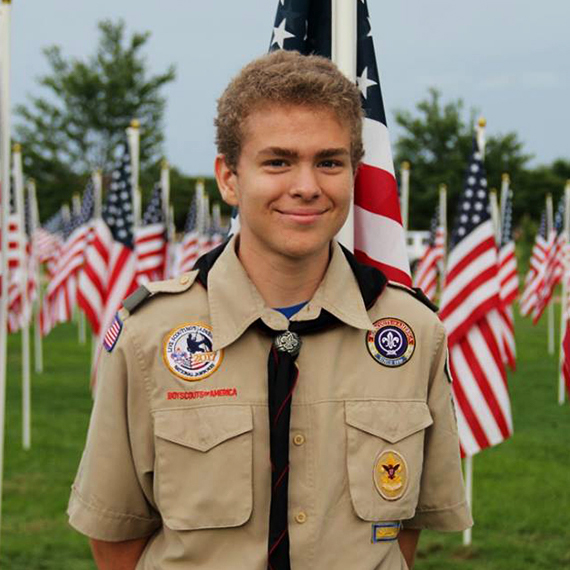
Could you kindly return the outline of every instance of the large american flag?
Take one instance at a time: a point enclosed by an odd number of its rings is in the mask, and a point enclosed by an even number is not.
[[[165,278],[166,256],[167,251],[166,218],[163,203],[161,184],[157,183],[154,188],[150,201],[143,215],[141,224],[134,231],[134,246],[136,257],[136,267],[137,283],[143,284],[149,281],[157,280]]]
[[[357,5],[357,83],[362,95],[362,103],[365,116],[363,128],[365,155],[355,182],[354,207],[354,247],[356,256],[360,261],[379,267],[388,278],[411,286],[411,278],[405,244],[405,234],[402,225],[397,188],[385,114],[366,0],[360,0]],[[331,58],[331,0],[279,0],[275,22],[269,50],[284,49],[295,50],[305,54],[315,54]]]
[[[419,263],[414,276],[414,286],[420,288],[431,301],[435,301],[439,276],[442,269],[445,250],[445,237],[444,228],[441,223],[440,209],[438,205],[431,221],[430,231],[430,235],[426,249]]]
[[[536,301],[534,305],[532,315],[534,324],[537,323],[551,299],[556,286],[561,280],[563,273],[563,256],[567,254],[567,239],[564,229],[565,195],[561,196],[554,218],[553,230],[549,234],[546,250],[545,260],[541,267],[536,288]]]
[[[519,310],[522,316],[526,316],[532,313],[537,299],[536,291],[538,286],[543,269],[541,268],[546,261],[546,256],[548,248],[547,231],[547,214],[545,209],[542,213],[540,225],[534,243],[529,263],[529,268],[525,277],[523,289],[519,303]]]
[[[491,219],[486,179],[481,151],[474,140],[474,148],[469,162],[464,189],[459,199],[455,222],[450,241],[450,249],[440,315],[448,333],[451,369],[454,378],[453,392],[456,405],[460,442],[463,454],[471,456],[483,449],[501,442],[512,433],[512,423],[510,402],[502,353],[503,329],[500,316],[501,304],[498,274],[498,255],[494,229]]]
[[[84,256],[94,210],[94,190],[91,180],[85,189],[79,213],[71,218],[68,224],[64,225],[65,240],[59,254],[53,273],[47,287],[46,294],[44,298],[44,332],[50,329],[58,323],[66,322],[72,319],[74,309],[77,303],[77,278],[84,261]]]
[[[133,249],[133,224],[131,167],[128,146],[125,145],[117,166],[113,172],[111,184],[102,209],[102,217],[94,220],[92,231],[85,253],[85,261],[79,277],[78,303],[86,315],[95,334],[106,331],[122,301],[136,287],[135,270],[135,257]]]
[[[501,234],[501,240],[498,260],[499,266],[500,297],[502,305],[501,315],[504,327],[504,351],[506,363],[514,370],[516,362],[516,351],[513,310],[512,306],[518,294],[518,277],[515,250],[515,245],[513,237],[512,212],[513,190],[509,189],[505,196],[505,203],[502,207]]]

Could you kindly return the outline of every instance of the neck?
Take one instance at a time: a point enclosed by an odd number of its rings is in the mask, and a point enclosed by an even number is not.
[[[249,277],[258,290],[268,307],[289,307],[310,300],[321,283],[327,268],[330,255],[328,247],[318,254],[305,258],[291,258],[261,250],[240,239],[238,247],[238,256]]]

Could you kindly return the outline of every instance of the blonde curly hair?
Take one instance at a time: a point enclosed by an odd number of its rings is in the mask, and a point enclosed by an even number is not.
[[[214,121],[216,129],[216,141],[218,152],[224,155],[226,163],[233,171],[237,170],[243,139],[243,122],[255,110],[268,104],[289,105],[298,105],[310,107],[327,108],[333,111],[340,120],[349,126],[351,134],[351,162],[355,170],[364,155],[362,136],[362,112],[359,89],[347,79],[329,59],[316,55],[306,56],[294,51],[279,50],[263,56],[246,65],[227,87],[219,99],[217,106],[217,116]]]

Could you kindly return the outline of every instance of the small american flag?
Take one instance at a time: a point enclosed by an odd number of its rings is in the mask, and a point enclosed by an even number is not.
[[[111,352],[115,345],[119,337],[123,325],[121,320],[118,314],[116,314],[103,339],[103,345],[105,349],[109,352]]]
[[[563,274],[563,256],[566,255],[567,244],[567,240],[564,229],[565,197],[563,194],[558,204],[554,220],[553,230],[550,233],[548,238],[544,262],[541,266],[541,270],[538,276],[538,282],[536,288],[536,301],[533,308],[533,323],[536,324],[539,320],[551,299],[557,284],[561,281]]]
[[[440,215],[440,209],[438,205],[431,222],[430,235],[426,250],[419,263],[414,277],[415,287],[419,287],[432,302],[435,301],[438,281],[438,278],[442,269],[442,263],[444,258],[445,238],[444,229],[441,224]]]
[[[546,232],[547,216],[545,209],[542,213],[539,229],[536,236],[531,255],[528,272],[525,277],[523,291],[519,303],[519,310],[522,316],[527,316],[532,312],[536,303],[536,292],[542,272],[542,267],[546,260],[546,256],[548,248],[548,244]]]
[[[165,215],[163,205],[161,184],[157,183],[154,188],[150,201],[144,213],[141,225],[135,229],[134,245],[136,257],[136,271],[138,284],[143,284],[149,281],[163,279],[165,275],[167,245]]]
[[[360,0],[357,5],[357,83],[362,95],[361,99],[365,116],[363,128],[365,155],[356,177],[354,196],[354,252],[359,261],[379,267],[389,279],[408,285],[412,284],[407,256],[395,175],[370,23],[370,19],[366,0]],[[269,50],[282,49],[296,50],[304,54],[316,54],[330,58],[332,45],[331,34],[331,0],[279,0]]]
[[[500,288],[498,276],[498,255],[493,225],[491,220],[487,185],[482,156],[475,140],[474,147],[467,171],[464,189],[459,199],[455,223],[450,242],[450,249],[440,316],[448,333],[451,369],[454,379],[453,388],[462,453],[471,456],[485,448],[500,443],[512,433],[511,409],[502,350],[502,336]]]
[[[504,328],[504,347],[505,361],[511,368],[515,370],[516,360],[516,350],[514,324],[513,310],[512,306],[518,294],[518,278],[512,222],[512,212],[513,190],[509,189],[506,194],[501,225],[501,241],[498,260],[499,266],[500,297],[502,305],[501,315]]]
[[[199,193],[196,191],[194,197],[190,205],[184,229],[184,234],[178,254],[179,258],[177,265],[177,273],[183,273],[191,270],[199,256],[199,232],[198,223]]]
[[[112,177],[111,185],[102,208],[102,218],[94,220],[92,234],[85,252],[85,261],[79,277],[78,302],[85,313],[96,335],[109,326],[123,299],[136,288],[135,269],[135,256],[133,250],[133,228],[132,193],[130,156],[126,143]]]

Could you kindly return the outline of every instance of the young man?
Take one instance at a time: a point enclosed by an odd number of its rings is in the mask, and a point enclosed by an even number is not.
[[[68,508],[72,526],[92,538],[94,555],[100,570],[208,568],[217,570],[402,569],[412,566],[420,528],[460,531],[471,524],[461,476],[457,432],[446,365],[446,335],[436,315],[413,291],[387,282],[381,272],[361,265],[333,239],[347,218],[356,170],[362,155],[360,93],[327,59],[277,51],[252,62],[229,85],[218,104],[216,178],[225,202],[240,208],[240,234],[198,261],[196,270],[175,280],[147,285],[125,301],[111,333],[107,334],[87,444]]]

